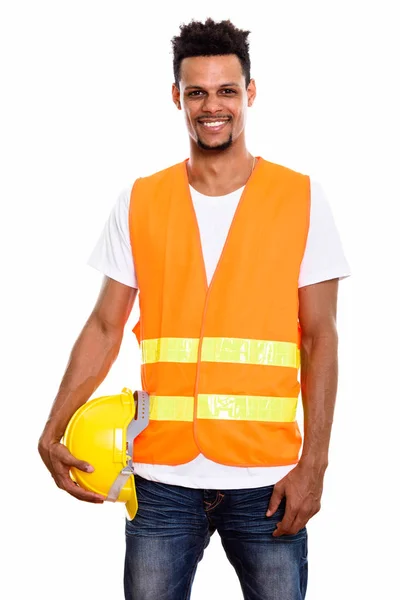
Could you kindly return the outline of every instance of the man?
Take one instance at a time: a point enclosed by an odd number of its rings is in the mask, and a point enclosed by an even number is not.
[[[140,289],[140,320],[134,330],[143,350],[142,382],[153,403],[149,426],[135,441],[134,461],[139,510],[134,520],[126,521],[125,598],[131,600],[177,600],[189,598],[196,567],[213,532],[217,529],[227,556],[237,572],[245,600],[299,600],[305,597],[307,582],[307,521],[319,511],[337,386],[337,348],[336,309],[338,281],[350,273],[328,205],[320,185],[304,175],[250,154],[245,145],[245,120],[256,96],[255,81],[251,79],[247,37],[249,32],[236,29],[231,22],[208,20],[181,26],[181,35],[173,38],[175,80],[172,89],[173,102],[184,114],[190,138],[190,159],[139,180],[121,194],[88,263],[106,274],[99,298],[72,351],[71,358],[39,443],[39,451],[58,486],[82,501],[103,502],[103,497],[82,489],[69,479],[70,466],[90,471],[93,467],[71,455],[60,442],[70,417],[96,390],[118,355],[125,324]],[[299,461],[301,437],[295,420],[300,358],[302,399],[304,410],[304,443]]]

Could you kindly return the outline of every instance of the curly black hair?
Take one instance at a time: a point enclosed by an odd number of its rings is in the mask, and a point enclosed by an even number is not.
[[[179,88],[179,83],[181,76],[181,63],[184,58],[198,56],[211,56],[232,54],[236,54],[241,62],[242,70],[245,79],[246,89],[250,81],[250,69],[249,44],[247,40],[250,31],[241,30],[235,27],[230,20],[224,20],[218,23],[211,18],[208,18],[204,23],[192,20],[189,24],[180,26],[180,35],[173,37],[171,41],[173,50],[173,68],[175,81],[175,85]]]

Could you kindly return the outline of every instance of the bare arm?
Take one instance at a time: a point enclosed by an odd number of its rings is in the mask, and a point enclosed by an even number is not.
[[[125,325],[131,311],[138,289],[130,288],[105,276],[98,299],[94,308],[72,349],[67,367],[38,444],[39,453],[59,487],[82,499],[94,501],[95,495],[75,487],[69,477],[69,466],[74,465],[81,469],[88,466],[84,461],[72,460],[72,456],[63,445],[59,444],[70,418],[81,405],[85,403],[105,378],[118,354],[122,340]],[[67,466],[66,459],[71,461]]]
[[[300,463],[325,471],[328,463],[328,451],[337,390],[338,372],[338,340],[336,322],[338,279],[321,283],[299,289],[300,308],[299,316],[302,333],[301,360],[301,384],[304,415],[304,442]]]
[[[296,534],[320,508],[324,474],[328,463],[328,451],[337,389],[338,369],[338,360],[337,356],[338,340],[336,325],[336,317],[338,286],[338,278],[299,288],[299,319],[302,330],[301,361],[301,384],[304,413],[304,443],[301,457],[297,466],[275,485],[273,494],[270,501],[267,516],[271,516],[277,509],[283,497],[287,498],[284,518],[278,525],[273,535]]]

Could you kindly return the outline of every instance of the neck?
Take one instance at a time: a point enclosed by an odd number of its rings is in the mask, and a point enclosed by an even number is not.
[[[233,192],[246,184],[251,174],[255,164],[254,158],[246,148],[236,149],[232,146],[226,150],[219,152],[200,150],[197,145],[193,142],[190,153],[190,157],[187,166],[188,179],[191,186],[201,193],[211,196],[220,196]]]

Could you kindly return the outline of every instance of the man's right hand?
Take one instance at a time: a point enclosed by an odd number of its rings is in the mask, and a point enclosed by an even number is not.
[[[39,453],[43,461],[50,472],[56,484],[59,488],[64,490],[79,500],[95,503],[103,503],[105,498],[98,494],[85,490],[72,480],[69,474],[70,467],[74,467],[85,472],[93,472],[94,468],[86,462],[78,459],[72,455],[64,444],[54,441],[47,443],[39,441],[38,448]]]
[[[64,444],[60,443],[69,421],[74,414],[99,386],[117,357],[122,340],[125,326],[137,294],[138,289],[123,284],[105,276],[100,294],[93,310],[73,347],[66,370],[43,431],[39,438],[38,449],[40,455],[58,487],[80,500],[96,503],[104,502],[105,496],[85,490],[72,480],[69,473],[71,467],[88,472],[95,470],[88,463],[73,456]]]

